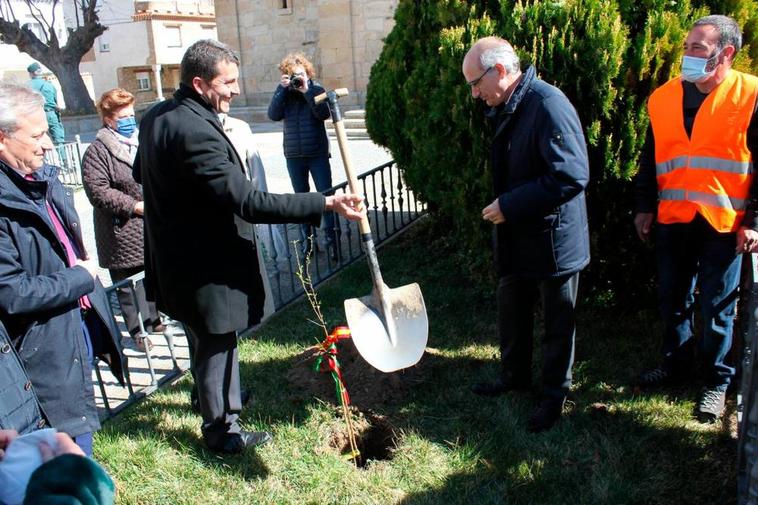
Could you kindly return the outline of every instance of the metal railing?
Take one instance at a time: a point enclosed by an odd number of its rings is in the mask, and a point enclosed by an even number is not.
[[[56,146],[52,150],[45,152],[45,163],[56,166],[60,168],[59,178],[64,185],[82,186],[81,165],[81,160],[84,153],[82,144],[78,135],[75,142],[61,144]]]
[[[393,160],[357,176],[365,200],[374,241],[378,245],[387,240],[420,217],[426,210],[425,204],[417,199],[407,186],[397,165]],[[299,297],[304,291],[298,276],[298,258],[302,262],[303,255],[300,251],[307,240],[300,225],[258,225],[259,246],[264,247],[264,256],[276,308],[281,308]],[[313,244],[310,257],[309,272],[314,286],[328,279],[346,266],[363,257],[358,223],[347,221],[335,214],[333,228],[316,227],[311,230]],[[323,194],[347,193],[347,181],[327,190]]]
[[[104,377],[104,372],[109,369],[105,366],[101,367],[97,357],[93,365],[100,393],[99,404],[103,409],[101,419],[110,418],[125,408],[150,394],[161,386],[174,380],[188,369],[188,362],[181,366],[176,354],[174,338],[178,332],[185,335],[185,331],[172,324],[160,335],[149,335],[155,342],[159,339],[165,339],[167,346],[167,356],[156,348],[152,350],[147,345],[144,351],[134,351],[127,358],[121,343],[128,336],[117,294],[118,290],[122,288],[128,290],[132,298],[133,305],[137,311],[141,336],[148,338],[143,322],[144,318],[140,311],[136,286],[144,281],[144,271],[105,288],[110,304],[111,314],[122,336],[117,344],[122,355],[122,361],[125,383],[122,389],[109,372]],[[163,360],[170,359],[172,367],[158,367],[157,359]],[[135,381],[135,375],[141,376]],[[149,378],[144,377],[147,373]]]

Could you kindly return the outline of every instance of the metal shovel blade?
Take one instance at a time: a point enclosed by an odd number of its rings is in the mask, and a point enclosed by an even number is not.
[[[428,321],[423,297],[420,287],[416,282],[396,288],[389,288],[383,284],[381,290],[374,289],[370,295],[359,298],[347,299],[344,303],[347,321],[351,331],[352,339],[361,356],[372,366],[386,373],[409,367],[417,363],[423,354],[427,343],[428,329]]]

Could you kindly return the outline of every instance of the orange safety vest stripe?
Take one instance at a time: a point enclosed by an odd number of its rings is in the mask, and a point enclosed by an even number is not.
[[[752,156],[747,144],[747,131],[758,97],[758,77],[731,70],[727,78],[708,95],[697,113],[690,138],[685,131],[683,113],[683,88],[680,78],[674,78],[654,91],[649,100],[648,106],[655,142],[655,159],[659,194],[658,221],[662,223],[690,222],[698,212],[719,232],[733,232],[740,226],[753,176]]]

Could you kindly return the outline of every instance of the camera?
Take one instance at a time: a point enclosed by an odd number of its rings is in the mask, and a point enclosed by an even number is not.
[[[295,88],[300,88],[304,86],[305,81],[304,77],[301,76],[296,74],[294,74],[290,76],[290,85]]]

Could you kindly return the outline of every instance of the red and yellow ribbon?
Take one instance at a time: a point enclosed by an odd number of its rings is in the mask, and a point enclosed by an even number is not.
[[[319,355],[315,362],[314,371],[331,372],[333,378],[335,382],[336,392],[338,398],[343,406],[350,405],[350,399],[343,379],[340,365],[337,356],[337,349],[336,345],[339,340],[350,338],[351,336],[349,328],[345,326],[337,326],[327,338],[319,344]]]

